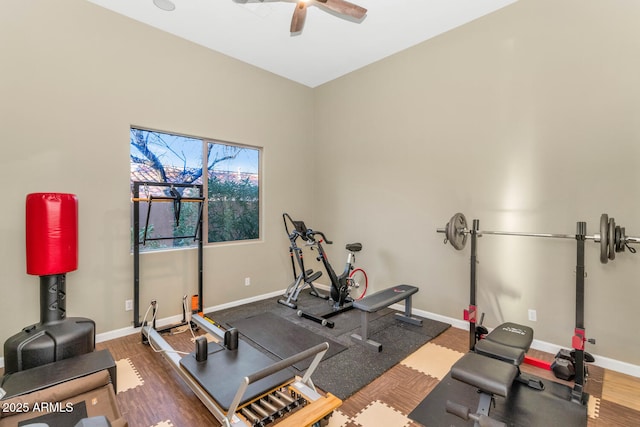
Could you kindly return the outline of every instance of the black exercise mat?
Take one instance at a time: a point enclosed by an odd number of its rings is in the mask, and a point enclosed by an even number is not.
[[[323,359],[323,361],[345,350],[345,346],[331,339],[319,335],[311,330],[298,325],[288,320],[270,312],[264,312],[248,318],[233,321],[231,325],[238,329],[239,333],[274,355],[282,359],[292,356],[321,343],[328,342],[329,348]],[[293,366],[300,371],[306,370],[312,362],[313,356],[297,363]]]
[[[339,337],[347,332],[351,332],[355,329],[360,327],[361,323],[361,318],[360,311],[353,308],[337,314],[331,315],[333,313],[332,306],[326,301],[308,294],[302,293],[299,299],[299,309],[308,313],[319,316],[323,316],[334,323],[334,328],[321,327],[325,330],[327,336]],[[375,320],[394,311],[390,309],[386,308],[369,314],[369,320]],[[304,319],[305,323],[311,322],[315,326],[322,326],[308,319]],[[292,318],[291,313],[287,313],[287,317]],[[296,318],[298,310],[295,310]]]
[[[583,427],[587,425],[587,407],[571,402],[571,389],[564,385],[547,380],[543,380],[546,389],[541,391],[535,390],[517,381],[512,386],[508,399],[500,397],[495,398],[496,406],[491,408],[489,416],[505,423],[511,427],[526,427],[537,426],[554,427]],[[445,407],[447,399],[459,403],[470,408],[471,412],[476,412],[479,396],[476,388],[453,379],[449,373],[409,415],[409,418],[426,426],[449,426],[454,427],[473,426],[473,420],[465,421],[446,412]]]
[[[379,342],[382,346],[382,351],[378,353],[371,348],[358,342],[351,341],[351,346],[345,351],[335,356],[327,362],[321,364],[314,375],[314,383],[323,390],[327,390],[344,400],[374,380],[443,331],[447,329],[449,325],[423,318],[423,327],[410,324],[396,320],[393,311],[369,323],[370,339]],[[360,331],[357,329],[347,333],[346,337],[351,340],[351,333]]]
[[[314,332],[328,340],[333,340],[348,348],[327,360],[322,361],[312,378],[315,385],[325,391],[330,392],[343,400],[352,395],[378,377],[429,341],[450,327],[448,324],[424,318],[422,327],[395,320],[393,315],[396,311],[387,308],[377,312],[369,324],[370,338],[381,343],[384,351],[378,353],[351,339],[351,334],[360,332],[360,311],[356,309],[350,310],[333,317],[335,328],[331,329],[307,319],[298,317],[295,310],[277,303],[278,296],[207,314],[210,318],[223,325],[232,325],[237,321],[266,312],[273,313]],[[298,301],[299,308],[314,310],[328,307],[327,301],[311,296],[306,289],[300,295]]]

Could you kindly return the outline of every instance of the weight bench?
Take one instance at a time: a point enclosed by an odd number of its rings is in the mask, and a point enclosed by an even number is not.
[[[482,339],[477,342],[474,349],[477,354],[504,361],[517,367],[518,373],[516,380],[532,388],[539,390],[544,390],[544,385],[540,380],[524,376],[520,371],[519,367],[524,360],[525,354],[529,349],[533,340],[533,329],[527,326],[521,325],[515,323],[507,322],[498,326]]]
[[[451,369],[451,375],[453,379],[463,382],[477,388],[480,396],[477,410],[472,414],[466,406],[447,400],[446,405],[446,411],[465,420],[474,419],[474,427],[506,427],[506,424],[489,417],[489,412],[495,395],[507,398],[512,384],[518,373],[517,366],[503,361],[471,352],[465,355],[455,363]]]
[[[534,389],[543,390],[545,385],[538,379],[524,377],[521,372],[519,366],[524,360],[525,354],[529,349],[533,339],[533,329],[523,325],[507,322],[497,327],[483,338],[476,343],[473,352],[468,353],[455,363],[451,369],[452,378],[477,388],[480,394],[480,399],[476,413],[470,413],[469,408],[451,401],[446,401],[446,411],[466,420],[471,419],[475,420],[475,426],[500,427],[506,425],[489,417],[489,410],[495,395],[507,398],[508,392],[514,381],[518,381]]]
[[[398,320],[418,326],[422,326],[422,320],[412,316],[412,295],[418,292],[419,288],[414,286],[404,284],[380,291],[353,302],[353,307],[361,311],[361,330],[359,335],[355,333],[351,335],[352,339],[380,352],[382,351],[382,344],[369,339],[369,315],[400,301],[405,300],[405,309],[404,314],[396,313],[394,317]]]

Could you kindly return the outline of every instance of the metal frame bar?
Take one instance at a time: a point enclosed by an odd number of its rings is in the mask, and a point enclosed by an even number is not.
[[[584,352],[585,333],[584,316],[585,286],[585,246],[586,222],[578,222],[576,238],[577,245],[576,266],[576,294],[575,317],[575,334],[572,343],[575,350],[575,372],[574,387],[572,391],[572,400],[577,403],[582,404],[586,404],[585,395],[583,392],[585,381]]]
[[[477,289],[477,276],[476,272],[477,260],[477,243],[479,223],[479,219],[474,219],[472,224],[471,239],[470,270],[470,297],[468,317],[469,323],[469,349],[474,350],[476,342],[476,331],[477,309],[476,299]]]
[[[369,348],[377,351],[378,352],[382,352],[382,344],[369,338],[369,330],[370,312],[365,311],[361,311],[361,327],[360,334],[356,333],[351,334],[351,338],[356,341],[366,345]]]
[[[395,313],[394,318],[400,321],[418,326],[422,326],[423,323],[421,319],[412,316],[412,299],[413,293],[406,298],[404,300],[405,309],[404,307],[404,313]]]
[[[205,203],[203,186],[198,184],[167,183],[144,181],[134,181],[133,184],[133,247],[134,269],[133,298],[134,302],[133,313],[133,324],[136,328],[142,326],[140,319],[140,246],[141,244],[139,236],[140,232],[140,221],[139,217],[140,213],[140,187],[144,186],[190,188],[197,188],[203,204]],[[146,227],[144,241],[151,240],[161,240],[181,238],[193,238],[198,242],[197,246],[198,270],[198,312],[203,312],[203,238],[202,234],[203,228],[203,205],[201,206],[194,236],[184,236],[161,238],[146,238]],[[148,221],[149,215],[146,216]]]
[[[518,232],[506,231],[474,230],[479,237],[483,235],[494,235],[513,236],[530,237],[553,238],[570,239],[574,240],[579,236],[575,234],[543,233]],[[587,240],[592,240],[599,243],[602,236],[598,233],[591,235],[580,236]],[[629,236],[625,236],[625,243],[640,243],[640,237]],[[467,229],[460,230],[460,233],[467,234],[472,234],[473,230]],[[446,228],[438,228],[435,230],[439,233],[446,233]]]

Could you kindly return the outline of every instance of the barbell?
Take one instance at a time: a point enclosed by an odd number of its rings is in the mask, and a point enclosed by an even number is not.
[[[622,252],[627,248],[631,253],[636,253],[636,249],[628,245],[640,243],[640,237],[627,236],[625,233],[625,227],[621,227],[615,224],[615,219],[604,212],[600,219],[600,233],[592,235],[584,235],[584,239],[593,241],[600,244],[600,261],[605,264],[610,260],[614,260],[616,253]],[[444,228],[438,228],[437,232],[446,234],[444,243],[449,243],[457,250],[461,250],[466,246],[467,238],[471,232],[468,228],[466,218],[463,213],[456,213],[451,218]],[[487,235],[521,236],[551,238],[576,239],[578,235],[572,234],[536,233],[501,231],[476,230],[475,232],[478,236]]]

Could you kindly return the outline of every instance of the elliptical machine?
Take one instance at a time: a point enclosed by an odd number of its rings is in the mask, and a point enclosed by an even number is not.
[[[318,271],[314,272],[313,269],[305,269],[303,257],[303,249],[297,245],[298,238],[304,239],[307,246],[315,245],[315,241],[309,241],[305,235],[309,232],[303,221],[294,221],[287,213],[283,213],[283,219],[286,232],[290,242],[289,252],[291,261],[294,281],[288,287],[283,298],[279,299],[277,302],[293,309],[297,309],[297,301],[300,292],[307,286],[311,289],[310,294],[317,297],[329,300],[329,296],[320,293],[312,283],[322,276],[322,272]],[[289,228],[287,222],[287,218],[293,226],[293,231],[289,233]],[[296,260],[300,271],[299,275],[296,266]]]
[[[338,276],[331,265],[322,243],[332,244],[333,242],[327,239],[323,232],[308,229],[303,221],[294,221],[288,214],[284,212],[285,227],[292,243],[292,257],[295,253],[302,272],[296,276],[295,264],[292,259],[295,280],[286,291],[287,300],[282,299],[277,302],[291,307],[291,300],[296,301],[300,291],[308,284],[312,295],[328,299],[331,305],[331,310],[323,314],[315,314],[301,310],[297,311],[298,316],[312,320],[330,328],[335,326],[334,322],[328,319],[334,316],[351,309],[354,299],[359,299],[363,297],[368,286],[366,273],[361,268],[354,268],[355,254],[362,249],[362,243],[350,243],[345,246],[348,252],[347,261],[343,272]],[[293,244],[298,237],[302,237],[311,248],[315,248],[318,252],[317,259],[322,262],[331,282],[330,296],[326,297],[320,294],[310,282],[320,277],[321,272],[314,273],[310,270],[305,270],[302,260],[301,248]],[[294,225],[295,231],[289,234],[287,223],[287,219]],[[350,295],[351,290],[356,290],[358,294],[355,298]],[[320,239],[315,238],[320,235]]]

